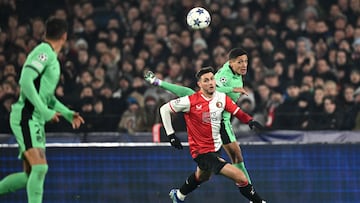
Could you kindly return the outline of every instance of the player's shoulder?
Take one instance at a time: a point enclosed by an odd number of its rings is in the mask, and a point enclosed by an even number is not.
[[[28,56],[28,61],[38,61],[41,63],[48,63],[52,61],[57,59],[57,55],[56,54],[52,48],[48,43],[44,43],[44,42],[38,45],[32,50]]]
[[[43,42],[39,44],[30,52],[33,54],[37,55],[41,53],[50,57],[56,57],[56,53],[55,52],[51,46],[51,45],[45,42]]]

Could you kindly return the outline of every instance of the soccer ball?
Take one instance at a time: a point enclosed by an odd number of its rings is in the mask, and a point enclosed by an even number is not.
[[[195,7],[188,12],[187,17],[187,24],[193,29],[201,29],[205,28],[209,26],[211,21],[211,17],[208,11],[205,9],[201,7]]]

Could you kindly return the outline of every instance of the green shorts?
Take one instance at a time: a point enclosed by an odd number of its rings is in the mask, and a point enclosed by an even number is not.
[[[20,123],[12,120],[10,118],[10,125],[13,132],[15,136],[17,142],[19,146],[19,154],[18,158],[23,160],[23,153],[29,149],[32,148],[40,148],[45,149],[46,142],[44,124],[42,124],[36,121],[29,119],[23,119]]]
[[[232,127],[231,120],[231,115],[229,112],[225,112],[224,110],[223,115],[223,119],[221,123],[220,133],[221,135],[222,142],[223,144],[227,144],[238,141],[237,140],[235,134]]]

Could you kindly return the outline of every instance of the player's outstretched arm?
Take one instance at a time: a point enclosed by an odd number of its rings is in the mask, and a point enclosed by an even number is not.
[[[174,94],[179,97],[188,96],[194,93],[195,91],[190,88],[174,84],[161,80],[160,79],[156,77],[154,73],[150,71],[149,71],[145,73],[144,78],[146,81],[153,85],[158,86],[173,93]]]

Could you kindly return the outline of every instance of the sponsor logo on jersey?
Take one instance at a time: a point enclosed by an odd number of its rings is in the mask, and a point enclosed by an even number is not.
[[[202,109],[202,105],[200,104],[199,104],[195,106],[196,110],[201,110]]]
[[[177,98],[174,102],[175,104],[179,104],[180,102],[180,98]]]
[[[40,53],[38,56],[39,61],[44,62],[48,59],[48,56],[44,53]]]

